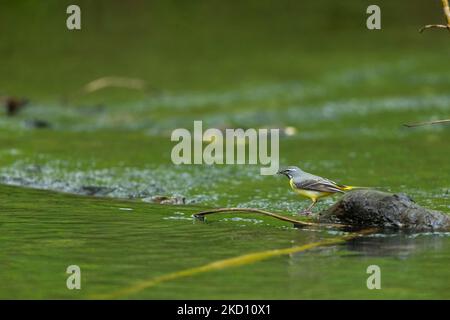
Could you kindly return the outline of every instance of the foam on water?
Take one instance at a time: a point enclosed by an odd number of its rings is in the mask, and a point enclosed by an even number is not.
[[[333,93],[339,91],[355,81],[361,86],[361,77],[365,82],[391,76],[400,77],[399,81],[411,81],[411,70],[413,66],[409,63],[393,63],[376,67],[347,70],[334,74],[327,75],[315,82],[302,82],[298,81],[262,84],[214,92],[187,92],[175,93],[167,92],[157,95],[151,95],[141,101],[124,105],[98,106],[84,106],[80,107],[43,104],[35,103],[25,108],[18,119],[0,119],[0,128],[27,130],[34,130],[23,125],[23,119],[43,119],[50,122],[53,130],[92,131],[106,129],[142,130],[152,135],[169,135],[171,129],[182,127],[192,127],[192,120],[198,120],[198,111],[202,111],[202,119],[209,127],[221,127],[225,125],[232,127],[275,127],[283,123],[291,123],[294,118],[296,124],[318,123],[322,121],[336,120],[348,117],[366,117],[373,114],[395,112],[423,111],[434,112],[438,115],[450,111],[450,95],[442,94],[425,95],[421,94],[409,95],[384,96],[372,98],[356,98],[350,93],[335,97]],[[358,133],[366,135],[378,135],[386,128],[376,129],[371,128]],[[430,82],[430,75],[416,76],[418,83]],[[328,136],[332,133],[322,129],[320,133],[312,132],[308,134]],[[447,79],[445,75],[433,75],[439,80]],[[179,112],[178,116],[174,117],[173,111]]]
[[[250,177],[260,178],[256,167],[241,171],[233,166],[211,167],[187,166],[183,167],[175,166],[161,166],[145,169],[123,168],[87,169],[82,164],[74,165],[60,160],[48,160],[41,164],[37,164],[32,161],[18,160],[11,165],[0,169],[0,183],[76,194],[133,199],[131,198],[149,199],[153,196],[160,195],[178,197],[186,197],[186,204],[202,202],[212,203],[218,200],[219,196],[214,190],[217,185],[230,182],[230,176]],[[240,181],[235,181],[235,186]],[[222,198],[227,196],[223,193]]]

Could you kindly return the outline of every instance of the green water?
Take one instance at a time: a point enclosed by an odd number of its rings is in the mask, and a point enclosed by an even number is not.
[[[192,219],[191,214],[208,207],[256,207],[292,215],[309,203],[290,192],[286,178],[260,175],[258,166],[174,166],[170,159],[172,130],[181,127],[192,129],[194,120],[203,120],[203,127],[272,128],[296,127],[296,135],[280,138],[280,161],[347,184],[379,187],[388,191],[406,193],[423,206],[449,213],[449,150],[450,127],[445,125],[407,129],[402,123],[450,118],[449,34],[442,32],[416,33],[422,24],[442,21],[439,3],[427,5],[419,1],[407,1],[410,8],[405,15],[404,4],[380,1],[383,12],[383,31],[370,32],[364,27],[367,1],[315,1],[311,3],[250,1],[235,7],[216,1],[188,5],[180,1],[165,3],[134,1],[124,5],[119,2],[80,2],[83,13],[83,30],[69,33],[64,27],[65,3],[54,1],[42,6],[25,1],[0,6],[0,35],[0,93],[28,97],[32,103],[15,117],[0,116],[0,298],[89,298],[118,291],[156,277],[253,252],[297,246],[339,236],[341,231],[314,228],[300,231],[282,222],[252,214],[224,214],[208,217],[206,224]],[[386,231],[340,244],[164,282],[120,298],[335,298],[450,298],[450,232],[421,233],[391,233]],[[124,89],[108,89],[84,96],[77,94],[80,86],[96,78],[113,75],[142,78],[156,89],[145,93]],[[81,266],[82,290],[66,289],[66,267],[73,264]],[[379,265],[382,273],[382,290],[367,290],[368,265]],[[186,205],[157,205],[150,200],[155,195],[186,197]],[[47,120],[51,127],[38,130],[27,125],[32,119]],[[319,203],[317,211],[333,204],[334,197]]]

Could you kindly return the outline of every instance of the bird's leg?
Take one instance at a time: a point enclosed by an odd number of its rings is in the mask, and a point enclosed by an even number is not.
[[[431,25],[427,25],[422,28],[421,28],[419,32],[422,32],[427,29],[432,28],[439,28],[446,29],[450,31],[450,11],[449,0],[441,0],[442,2],[444,13],[447,21],[447,25],[435,24]]]
[[[312,209],[317,202],[317,199],[313,199],[311,205],[307,208],[304,210],[299,212],[299,214],[304,215],[308,215],[312,213]]]

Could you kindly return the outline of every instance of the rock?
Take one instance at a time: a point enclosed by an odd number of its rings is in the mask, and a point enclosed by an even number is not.
[[[99,186],[81,186],[77,191],[77,193],[90,196],[106,196],[114,191],[116,189],[112,188],[105,187]]]
[[[35,119],[31,120],[27,120],[25,123],[26,126],[30,128],[35,128],[39,129],[50,128],[51,126],[51,125],[48,121],[44,120]]]
[[[185,204],[186,202],[186,201],[185,197],[177,196],[172,197],[168,196],[155,196],[151,198],[152,202],[160,204],[174,204],[172,205]]]
[[[437,230],[450,229],[450,216],[435,210],[425,209],[414,202],[411,198],[404,194],[394,194],[373,190],[363,189],[365,190],[356,190],[346,193],[339,201],[329,208],[321,212],[319,216],[319,221],[325,223],[337,223],[355,226],[376,227],[402,229],[429,230]]]
[[[5,97],[4,99],[3,97],[4,102],[4,106],[6,110],[6,114],[9,116],[13,116],[15,115],[24,107],[29,103],[29,100],[24,98],[9,97]]]

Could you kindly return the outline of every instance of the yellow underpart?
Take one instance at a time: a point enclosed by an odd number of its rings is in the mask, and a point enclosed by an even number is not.
[[[334,192],[325,192],[309,190],[301,189],[297,188],[294,184],[292,178],[290,181],[291,188],[300,195],[308,198],[315,202],[316,201],[321,198],[324,197],[331,195]]]

